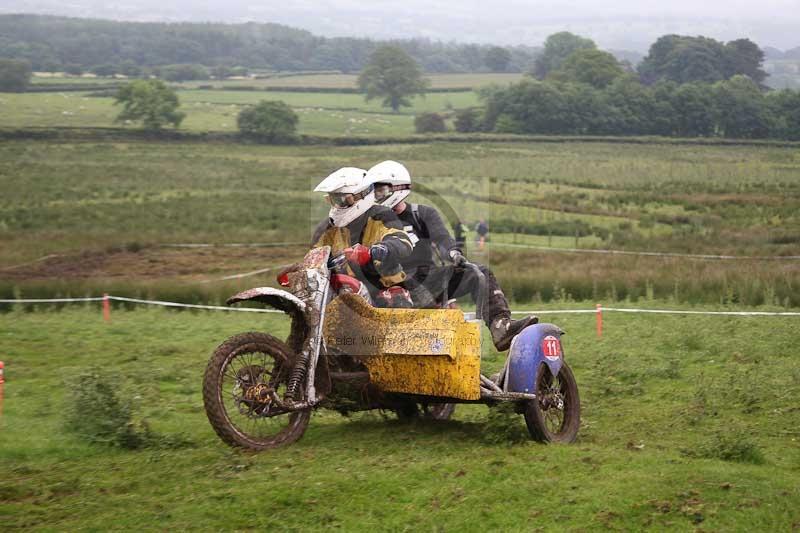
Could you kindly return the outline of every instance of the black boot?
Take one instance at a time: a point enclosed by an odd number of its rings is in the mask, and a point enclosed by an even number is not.
[[[506,351],[510,346],[511,342],[515,336],[528,326],[538,323],[538,317],[534,316],[530,316],[519,320],[513,320],[508,316],[501,316],[494,319],[491,323],[489,327],[494,345],[498,351]]]

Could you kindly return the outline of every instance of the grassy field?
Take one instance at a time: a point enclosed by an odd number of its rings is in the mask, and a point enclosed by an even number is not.
[[[0,511],[4,528],[46,530],[103,529],[199,529],[360,530],[581,530],[592,529],[706,531],[792,530],[800,525],[800,431],[798,352],[800,333],[795,318],[758,318],[607,315],[604,339],[596,340],[592,315],[546,315],[566,330],[565,350],[580,387],[584,419],[577,444],[545,447],[531,442],[508,443],[523,432],[522,418],[502,417],[482,406],[458,406],[454,421],[401,424],[392,414],[364,413],[347,418],[325,411],[315,413],[304,439],[288,448],[254,455],[231,450],[219,441],[206,421],[199,389],[208,354],[227,336],[250,329],[286,333],[284,319],[243,314],[171,312],[156,309],[114,310],[111,324],[102,323],[98,307],[71,307],[60,312],[0,313],[0,352],[6,363],[5,403],[0,421],[0,451],[5,471],[0,481]],[[152,433],[147,445],[135,451],[89,443],[72,432],[65,422],[80,376],[92,369],[107,376],[116,395],[134,408],[134,422],[146,421]],[[485,370],[497,369],[503,361],[485,344]]]
[[[523,420],[479,406],[459,406],[453,421],[400,423],[392,413],[359,413],[347,418],[323,410],[315,413],[304,439],[290,447],[258,455],[231,450],[216,437],[203,412],[200,381],[209,355],[222,339],[254,329],[285,337],[289,327],[283,317],[238,313],[177,312],[124,305],[115,307],[108,325],[96,305],[0,305],[0,358],[6,365],[5,399],[0,418],[0,518],[3,528],[45,530],[104,529],[452,530],[545,531],[626,530],[782,531],[800,529],[800,411],[796,404],[800,387],[798,318],[605,314],[605,335],[597,340],[593,315],[542,314],[566,330],[565,351],[580,388],[584,420],[576,445],[547,447],[525,440]],[[756,256],[800,256],[800,151],[772,146],[696,146],[575,142],[437,143],[348,147],[159,142],[70,142],[0,141],[0,298],[98,295],[103,292],[194,303],[218,303],[244,287],[274,285],[275,270],[302,257],[313,226],[326,214],[326,204],[310,190],[326,175],[340,166],[368,167],[387,158],[405,163],[419,186],[412,197],[470,224],[488,219],[492,239],[483,253],[468,242],[468,257],[492,267],[517,310],[585,308],[596,302],[699,309],[800,309],[800,260],[725,261],[551,252],[523,246],[594,248]],[[301,134],[402,136],[413,132],[413,113],[474,106],[475,92],[432,93],[401,114],[386,113],[357,95],[198,90],[180,90],[189,131],[233,131],[240,106],[265,98],[286,100],[301,116]],[[70,93],[0,94],[0,127],[110,126],[117,111],[108,99]],[[100,421],[131,408],[135,432],[143,439],[135,450],[90,442],[67,423],[72,413]],[[344,87],[353,77],[309,75],[258,80],[264,85]],[[122,403],[107,401],[88,411],[75,403],[74,392],[86,390],[96,375]],[[487,75],[435,77],[436,87],[482,86]],[[499,370],[504,361],[484,335],[484,372]],[[277,246],[182,248],[175,243],[284,243]],[[239,280],[229,276],[267,268],[272,270]]]
[[[363,96],[355,94],[331,94],[283,92],[183,90],[178,92],[186,118],[180,128],[189,131],[237,131],[236,118],[243,106],[263,100],[282,100],[292,106],[299,115],[299,133],[326,136],[361,135],[403,136],[414,133],[413,117],[418,113],[432,111],[448,113],[455,109],[478,104],[478,96],[473,92],[437,93],[412,99],[413,107],[404,109],[396,114],[382,108],[379,101],[365,102]],[[81,92],[0,94],[0,127],[20,128],[29,127],[102,127],[121,126],[113,121],[120,110],[114,106],[112,98],[90,96]]]
[[[300,117],[299,132],[303,134],[338,136],[356,135],[403,136],[414,133],[413,116],[425,112],[441,112],[449,115],[452,110],[478,105],[478,95],[473,92],[454,92],[434,93],[412,99],[412,106],[395,113],[382,107],[380,99],[366,102],[361,94],[325,94],[309,92],[198,90],[198,87],[230,88],[263,86],[295,88],[302,87],[327,88],[354,87],[356,76],[349,75],[317,74],[319,75],[287,76],[255,80],[206,81],[177,84],[179,97],[186,116],[181,128],[190,131],[237,131],[236,118],[242,107],[263,100],[281,100],[293,107]],[[0,94],[0,128],[51,127],[109,127],[117,125],[113,120],[119,112],[111,97],[90,97],[88,92]],[[517,74],[464,74],[460,75],[439,75],[431,77],[431,86],[439,89],[472,87],[477,88],[493,83],[508,83],[522,76]],[[34,85],[62,84],[77,85],[106,84],[115,80],[100,78],[36,77]]]
[[[0,143],[0,266],[0,290],[7,294],[27,282],[49,283],[45,292],[93,292],[113,284],[135,281],[177,283],[193,298],[213,286],[192,284],[292,261],[302,254],[302,248],[251,251],[167,250],[155,247],[166,243],[307,243],[312,226],[326,214],[325,203],[311,191],[321,177],[346,164],[367,167],[383,159],[394,159],[406,163],[417,181],[439,195],[434,198],[418,192],[416,196],[472,224],[485,217],[492,227],[490,251],[475,258],[494,267],[516,300],[662,298],[689,302],[800,305],[800,266],[798,261],[705,261],[662,258],[557,254],[500,246],[504,243],[567,247],[607,247],[634,250],[766,256],[800,255],[800,159],[796,150],[770,147],[713,147],[584,143],[544,144],[537,143],[393,145],[357,147],[282,147],[180,143],[41,143],[28,141]],[[51,253],[62,257],[27,264]]]

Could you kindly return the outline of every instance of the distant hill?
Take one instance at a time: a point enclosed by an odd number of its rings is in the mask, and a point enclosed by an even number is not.
[[[667,2],[644,2],[640,0],[616,0],[610,3],[593,0],[544,0],[535,2],[518,0],[494,0],[487,2],[448,0],[394,0],[257,1],[253,0],[140,0],[124,1],[90,0],[1,0],[0,13],[29,13],[135,21],[160,22],[180,21],[241,23],[249,21],[278,23],[311,31],[316,35],[328,37],[342,36],[365,37],[378,40],[427,38],[435,41],[511,45],[539,45],[550,34],[565,30],[590,38],[604,49],[633,50],[644,53],[659,36],[669,34],[702,35],[724,41],[745,37],[761,44],[785,49],[800,45],[797,36],[800,18],[797,0],[702,2],[695,0],[671,0]]]
[[[307,31],[270,23],[223,24],[219,23],[191,23],[127,22],[34,15],[0,15],[0,57],[23,58],[29,60],[35,70],[56,71],[75,66],[85,69],[102,65],[131,63],[139,66],[154,67],[162,65],[195,63],[210,66],[224,65],[283,71],[330,70],[345,72],[360,72],[370,54],[382,42],[369,39],[340,37],[330,38],[318,37]],[[486,55],[491,46],[434,42],[426,39],[390,41],[404,49],[421,64],[427,72],[439,73],[488,71]],[[516,46],[506,47],[512,56],[504,71],[518,72],[527,70],[536,55],[537,48]]]

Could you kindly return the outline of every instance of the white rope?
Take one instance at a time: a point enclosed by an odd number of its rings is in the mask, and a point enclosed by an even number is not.
[[[602,311],[606,311],[630,313],[649,313],[672,314],[718,315],[737,316],[800,316],[800,312],[776,312],[754,311],[705,311],[683,310],[666,310],[644,309],[618,308],[611,308],[601,307]]]
[[[546,314],[594,314],[598,312],[612,312],[635,313],[728,316],[800,316],[800,312],[737,311],[715,311],[648,309],[629,308],[603,307],[598,309],[531,310],[515,311],[510,313],[514,315],[525,314],[541,315]],[[151,300],[114,296],[109,295],[108,300],[159,306],[213,310],[268,313],[282,313],[283,311],[272,309],[238,308],[232,307],[189,304],[156,300]],[[0,299],[0,303],[53,303],[94,302],[103,301],[105,297],[87,297],[83,298],[22,299]],[[474,316],[474,313],[465,313],[467,317]]]
[[[290,266],[290,264],[286,264],[284,265],[279,265],[244,273],[230,275],[215,279],[211,280],[204,280],[199,283],[207,283],[237,279],[253,276],[261,274],[278,269],[283,268]]]
[[[673,252],[656,252],[603,249],[579,248],[563,248],[523,244],[490,242],[487,245],[499,247],[507,247],[539,250],[544,251],[570,253],[584,253],[599,254],[665,257],[714,260],[800,260],[800,255],[782,256],[743,256],[723,255],[701,254],[689,254]]]
[[[512,311],[511,314],[561,314],[566,313],[579,314],[596,313],[596,310],[576,310],[553,310],[531,311]]]
[[[44,256],[34,260],[24,263],[0,268],[0,270],[11,270],[23,267],[32,265],[39,262],[45,261],[52,258],[60,257],[60,254],[51,254]]]
[[[135,303],[170,307],[189,308],[212,310],[248,312],[269,313],[283,313],[283,311],[272,309],[239,308],[219,306],[214,306],[191,304],[184,304],[180,303],[154,300],[148,300],[123,297],[109,296],[108,299],[118,301]]]
[[[62,298],[40,299],[0,299],[0,303],[60,303],[83,302],[102,301],[104,297],[87,297],[85,298]]]
[[[588,310],[544,310],[512,311],[511,315],[520,314],[554,314],[571,313],[596,314],[598,311],[607,312],[640,313],[661,314],[705,315],[740,316],[800,316],[800,312],[777,312],[755,311],[712,311],[678,310],[640,309],[626,308],[601,307],[600,310],[596,309]]]
[[[176,248],[213,248],[217,247],[226,248],[245,248],[268,247],[293,246],[299,246],[301,245],[308,246],[309,242],[280,242],[276,243],[194,243],[172,243],[160,244],[159,247]]]

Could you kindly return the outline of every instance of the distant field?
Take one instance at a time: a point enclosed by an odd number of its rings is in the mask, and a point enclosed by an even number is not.
[[[299,132],[311,135],[363,135],[404,136],[414,133],[413,116],[421,112],[434,111],[448,113],[454,109],[478,105],[478,96],[473,92],[450,93],[435,93],[413,99],[413,107],[404,109],[396,114],[381,107],[381,101],[365,102],[363,96],[355,94],[329,94],[284,92],[224,91],[183,90],[178,92],[182,105],[181,109],[187,116],[181,127],[189,131],[236,131],[236,116],[243,106],[263,100],[282,100],[292,106],[300,116]],[[110,127],[115,125],[114,120],[120,109],[113,105],[113,98],[92,97],[80,92],[46,93],[0,94],[0,127],[45,127],[60,126],[83,127]]]
[[[320,75],[308,75],[286,76],[252,80],[234,80],[203,82],[188,82],[184,85],[190,86],[205,85],[209,83],[216,86],[227,87],[242,85],[281,87],[308,87],[331,88],[352,88],[357,86],[358,74],[322,74]],[[435,74],[426,76],[430,81],[430,87],[438,89],[457,88],[478,88],[493,84],[506,84],[519,81],[524,77],[522,73],[472,73],[470,74]]]
[[[335,88],[351,88],[356,87],[358,74],[304,74],[302,75],[277,75],[273,77],[257,79],[231,80],[208,80],[185,82],[180,85],[188,87],[196,87],[200,85],[211,85],[217,87],[226,87],[249,86]],[[518,81],[524,77],[519,73],[472,73],[470,74],[434,74],[428,76],[432,88],[477,88],[493,84],[505,84]],[[34,84],[45,84],[106,83],[116,81],[125,81],[124,79],[85,77],[36,76],[32,79]]]
[[[30,81],[34,86],[39,85],[56,85],[79,84],[104,84],[113,82],[126,81],[122,78],[105,78],[93,76],[72,76],[50,75],[47,73],[34,73]]]
[[[392,115],[391,110],[383,107],[381,100],[375,99],[367,103],[361,94],[335,94],[290,92],[222,91],[188,90],[179,92],[182,102],[188,103],[203,102],[222,104],[252,104],[262,100],[281,100],[296,108],[317,108],[367,111]],[[411,99],[412,104],[411,108],[401,108],[401,114],[415,114],[428,111],[445,111],[449,109],[475,106],[479,101],[477,95],[471,92],[455,92],[453,93],[433,93]]]
[[[0,151],[0,267],[25,266],[0,271],[0,290],[10,294],[15,286],[43,285],[42,292],[86,293],[118,283],[135,292],[140,281],[158,293],[173,283],[185,297],[222,296],[213,285],[191,285],[198,281],[290,262],[303,252],[266,249],[226,260],[224,250],[208,255],[186,250],[179,254],[148,246],[166,243],[308,242],[311,227],[327,212],[323,200],[310,190],[333,169],[351,164],[365,168],[388,158],[407,163],[418,184],[427,186],[439,196],[431,197],[418,188],[417,199],[437,204],[447,216],[458,216],[472,227],[480,217],[488,220],[492,229],[489,253],[475,256],[493,266],[515,300],[663,298],[694,302],[800,305],[800,261],[708,261],[637,257],[555,254],[498,245],[502,243],[744,255],[800,255],[800,158],[794,149],[770,147],[639,145],[588,143],[443,143],[330,148],[323,146],[288,147],[156,142],[102,143],[3,142]],[[51,253],[63,256],[24,265]],[[262,282],[273,283],[271,273]]]
[[[4,468],[0,481],[0,511],[5,529],[109,529],[239,529],[467,531],[478,528],[496,531],[619,529],[673,531],[787,531],[800,524],[800,447],[800,410],[796,409],[800,383],[797,318],[690,317],[607,314],[604,339],[594,337],[594,316],[559,314],[545,316],[565,329],[565,356],[575,373],[582,401],[582,427],[575,445],[508,444],[508,436],[524,432],[520,416],[497,426],[498,414],[480,405],[459,405],[452,421],[401,424],[392,413],[365,413],[346,418],[328,411],[315,411],[304,439],[286,448],[257,454],[232,451],[215,436],[202,410],[201,377],[209,354],[226,336],[255,329],[283,336],[287,331],[286,319],[241,313],[179,313],[144,307],[132,312],[113,310],[111,324],[103,323],[99,308],[77,306],[58,312],[0,313],[0,351],[5,362],[6,379],[0,445]],[[145,419],[154,435],[152,446],[133,451],[89,444],[70,432],[63,415],[72,407],[71,393],[82,385],[76,377],[93,369],[108,374],[107,386],[124,402],[134,405],[136,422]],[[484,339],[483,370],[490,372],[504,363]],[[114,407],[104,404],[96,416]]]

